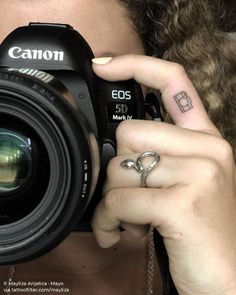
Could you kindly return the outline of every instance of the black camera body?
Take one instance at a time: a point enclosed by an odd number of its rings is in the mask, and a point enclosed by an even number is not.
[[[33,259],[53,248],[73,230],[89,230],[92,212],[102,195],[101,190],[104,181],[106,166],[111,157],[115,156],[116,147],[115,134],[117,126],[121,121],[129,119],[144,119],[143,98],[141,88],[134,80],[111,83],[98,78],[93,72],[91,64],[93,54],[88,44],[78,32],[68,25],[56,24],[32,23],[28,26],[18,28],[9,35],[0,46],[0,266]]]

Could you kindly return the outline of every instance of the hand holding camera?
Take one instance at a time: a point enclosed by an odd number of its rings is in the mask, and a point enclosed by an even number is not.
[[[102,247],[111,247],[120,240],[120,225],[137,236],[145,235],[148,223],[163,236],[165,245],[168,255],[171,274],[179,294],[215,294],[223,294],[228,295],[235,294],[236,286],[236,193],[235,164],[232,150],[228,142],[223,139],[219,132],[210,120],[194,87],[181,66],[177,64],[145,56],[128,55],[120,57],[115,57],[106,64],[102,65],[94,64],[94,72],[102,78],[113,81],[134,78],[140,83],[152,88],[160,90],[163,102],[169,114],[176,125],[158,122],[135,120],[122,122],[117,129],[117,156],[110,161],[107,171],[107,180],[104,190],[104,197],[95,211],[93,222],[93,229],[99,243]],[[153,170],[148,174],[146,181],[146,188],[142,187],[141,175],[134,169],[124,169],[122,163],[138,162],[139,157],[146,151],[152,151],[160,154],[160,160]],[[185,113],[180,105],[185,107],[191,99],[191,108],[186,108]],[[188,100],[178,94],[183,92],[187,92]],[[176,103],[176,96],[183,98]]]

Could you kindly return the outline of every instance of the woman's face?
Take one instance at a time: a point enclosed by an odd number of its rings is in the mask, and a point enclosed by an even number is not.
[[[143,47],[140,39],[138,35],[134,30],[133,26],[128,16],[128,12],[119,2],[119,0],[32,0],[0,0],[0,42],[13,30],[17,27],[26,25],[30,22],[52,22],[69,24],[79,31],[83,37],[87,40],[93,51],[95,56],[112,56],[132,53],[137,54],[143,54]]]

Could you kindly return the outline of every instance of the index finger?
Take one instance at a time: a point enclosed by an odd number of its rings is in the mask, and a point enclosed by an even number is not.
[[[163,102],[167,111],[175,123],[177,125],[181,127],[196,130],[206,131],[212,134],[219,134],[218,131],[209,118],[206,112],[197,92],[182,66],[175,63],[151,57],[138,55],[127,55],[118,57],[110,59],[93,59],[93,69],[98,76],[106,80],[113,81],[132,79],[134,79],[139,83],[148,87],[160,90]],[[106,63],[103,61],[109,61]]]

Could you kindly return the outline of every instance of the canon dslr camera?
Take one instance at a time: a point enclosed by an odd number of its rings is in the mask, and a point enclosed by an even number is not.
[[[78,32],[68,25],[32,23],[28,26],[18,28],[9,35],[0,46],[0,265],[11,264],[32,259],[48,251],[59,243],[74,229],[87,230],[93,209],[101,196],[101,188],[104,180],[106,164],[115,154],[115,131],[120,122],[127,119],[143,118],[143,100],[141,88],[133,81],[110,83],[98,78],[93,72],[91,65],[93,54],[88,44]]]

